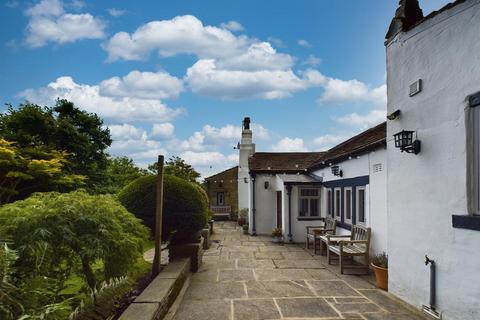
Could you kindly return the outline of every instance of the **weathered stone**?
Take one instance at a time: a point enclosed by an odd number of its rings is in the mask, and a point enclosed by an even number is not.
[[[271,269],[275,268],[275,264],[274,266],[272,259],[263,259],[259,260],[253,259],[238,259],[237,262],[237,267],[241,269],[242,268],[266,269]]]
[[[309,260],[298,259],[300,260],[274,260],[274,264],[275,264],[277,268],[286,269],[323,269],[325,268],[319,261],[311,259]]]
[[[120,317],[119,320],[151,320],[156,319],[157,312],[159,304],[157,303],[132,303],[125,311]]]
[[[316,292],[318,296],[359,296],[359,293],[349,286],[344,281],[338,280],[332,280],[334,281],[327,280],[323,281],[317,280],[309,280],[308,282]]]
[[[254,257],[253,253],[251,252],[234,251],[230,251],[232,252],[229,252],[229,259],[253,259]]]
[[[270,298],[285,297],[297,297],[314,296],[314,293],[310,290],[305,281],[247,281],[246,284],[248,296],[250,298],[265,298],[272,297]]]
[[[316,318],[337,317],[339,316],[337,312],[322,298],[285,298],[283,299],[276,299],[278,305],[284,318]]]
[[[375,289],[373,290],[359,290],[363,295],[374,302],[380,306],[385,310],[392,313],[404,313],[406,314],[410,313],[410,310],[404,306],[404,305],[392,298],[387,294],[380,290]]]
[[[313,257],[308,253],[304,251],[287,251],[289,252],[284,252],[282,253],[284,258],[287,259],[294,259],[296,260],[301,259],[305,259],[305,260],[309,259],[313,259]]]
[[[376,305],[372,303],[344,303],[340,304],[335,304],[334,306],[338,311],[343,312],[353,312],[357,313],[374,312],[381,312],[382,310]]]
[[[236,300],[233,302],[234,318],[236,320],[254,320],[273,319],[277,319],[281,317],[278,310],[274,303],[273,299],[262,299],[260,300]]]
[[[246,297],[245,289],[242,283],[238,282],[220,282],[214,283],[193,281],[189,286],[184,298],[190,300],[204,300],[227,299],[242,298]]]
[[[306,271],[313,279],[318,280],[338,280],[338,278],[335,274],[330,271],[326,269],[306,269]]]
[[[270,270],[266,269],[255,269],[255,273],[258,280],[265,280],[269,281],[270,280],[296,280],[313,279],[305,270],[301,269],[274,269]]]
[[[282,253],[278,252],[255,252],[254,255],[256,259],[283,259]]]
[[[382,312],[384,313],[367,313],[363,315],[364,319],[371,320],[425,320],[428,318],[423,317],[423,316],[411,314],[412,313],[406,314],[398,314],[388,313]]]
[[[251,269],[223,269],[219,271],[219,281],[242,281],[246,280],[247,281],[254,280],[253,270]]]
[[[224,319],[230,319],[231,313],[231,305],[230,301],[226,300],[210,300],[206,301],[190,300],[184,300],[180,306],[174,319],[181,320],[201,320]]]

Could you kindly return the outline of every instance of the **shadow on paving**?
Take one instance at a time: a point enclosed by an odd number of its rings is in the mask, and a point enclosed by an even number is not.
[[[307,318],[312,319],[415,320],[425,318],[407,307],[387,293],[376,289],[370,276],[354,275],[339,275],[336,265],[328,265],[324,257],[314,255],[299,245],[291,244],[280,245],[271,243],[271,237],[243,235],[241,229],[235,222],[215,222],[212,247],[205,252],[202,266],[198,272],[192,275],[190,283],[174,316],[175,320],[250,320],[291,318],[296,319]]]

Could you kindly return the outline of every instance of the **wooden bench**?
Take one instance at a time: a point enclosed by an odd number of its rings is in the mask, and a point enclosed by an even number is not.
[[[348,257],[363,256],[365,261],[365,265],[357,266],[352,264],[351,268],[359,268],[364,269],[368,275],[369,269],[369,250],[371,234],[371,228],[367,228],[358,225],[354,225],[350,235],[341,236],[339,235],[327,235],[320,241],[326,241],[327,251],[327,260],[329,264],[331,263],[332,253],[338,255],[339,261],[340,273],[344,274],[344,259]]]
[[[333,235],[336,231],[336,225],[337,221],[333,218],[327,217],[323,226],[306,226],[306,232],[307,230],[306,239],[306,248],[309,249],[310,247],[310,242],[313,242],[314,248],[314,253],[317,254],[317,248],[321,249],[320,242],[320,237],[329,234]]]

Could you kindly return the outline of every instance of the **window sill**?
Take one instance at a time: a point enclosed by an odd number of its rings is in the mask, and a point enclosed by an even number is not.
[[[480,231],[480,215],[452,215],[452,224],[454,228],[456,228],[474,230]]]
[[[325,219],[322,217],[297,217],[297,221],[322,221]]]

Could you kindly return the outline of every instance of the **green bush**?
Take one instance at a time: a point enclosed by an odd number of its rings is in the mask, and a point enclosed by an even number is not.
[[[130,274],[143,252],[143,247],[148,235],[147,229],[112,196],[92,196],[81,190],[69,193],[38,193],[24,200],[0,207],[0,239],[8,239],[16,253],[16,258],[10,274],[22,296],[21,302],[26,312],[37,315],[47,312],[44,306],[55,306],[57,313],[66,308],[65,313],[71,311],[64,302],[70,299],[79,299],[80,292],[84,293],[83,297],[88,296],[99,289],[102,282]],[[0,319],[2,316],[0,307]]]
[[[163,240],[169,240],[173,243],[181,243],[193,241],[198,238],[198,232],[205,226],[208,207],[208,197],[201,187],[196,184],[171,175],[164,175],[164,182],[163,224],[162,233]],[[134,180],[121,191],[118,196],[119,200],[130,212],[134,214],[140,219],[153,231],[155,223],[156,176],[146,176]]]

